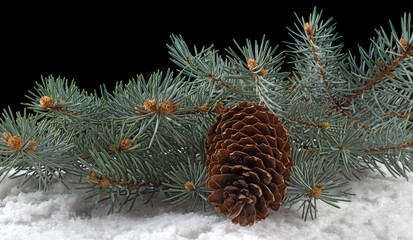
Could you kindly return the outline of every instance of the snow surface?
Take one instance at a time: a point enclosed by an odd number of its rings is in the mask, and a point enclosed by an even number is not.
[[[386,177],[370,172],[365,175],[363,179],[352,183],[353,193],[357,194],[350,203],[340,203],[341,209],[337,209],[324,204],[319,204],[318,218],[314,222],[310,219],[305,222],[301,219],[299,212],[282,208],[277,212],[271,211],[269,217],[251,227],[241,227],[230,222],[227,217],[220,215],[211,207],[205,213],[202,209],[188,214],[184,208],[171,208],[166,202],[162,202],[160,197],[154,198],[153,207],[142,202],[137,203],[132,211],[125,211],[107,215],[108,205],[102,204],[92,212],[92,216],[87,215],[91,202],[83,200],[85,196],[82,190],[68,190],[59,182],[52,183],[49,192],[36,192],[36,182],[29,182],[20,189],[16,189],[20,180],[5,179],[0,185],[0,240],[38,239],[47,240],[73,239],[78,240],[127,240],[131,239],[158,240],[190,239],[205,240],[223,239],[227,240],[290,239],[296,240],[303,239],[321,239],[325,240],[346,239],[356,240],[360,239],[407,240],[413,240],[413,183],[401,178],[397,179],[391,176]],[[413,179],[412,172],[409,177]]]

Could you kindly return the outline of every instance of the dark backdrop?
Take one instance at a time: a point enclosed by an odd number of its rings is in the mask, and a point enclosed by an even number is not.
[[[141,73],[146,75],[158,69],[174,68],[170,61],[166,44],[170,42],[170,34],[181,34],[189,45],[206,46],[213,44],[220,50],[233,45],[233,39],[243,44],[246,38],[259,41],[264,34],[273,46],[280,44],[283,50],[282,41],[289,40],[286,27],[292,27],[295,20],[294,12],[306,18],[315,6],[323,10],[324,18],[333,17],[339,34],[343,36],[346,50],[356,51],[359,44],[367,48],[371,37],[375,36],[374,30],[382,26],[389,30],[389,18],[396,27],[400,27],[400,19],[404,12],[413,12],[409,1],[399,1],[385,4],[375,1],[371,4],[361,5],[344,1],[307,1],[303,3],[296,1],[271,2],[257,1],[238,1],[232,4],[222,0],[221,2],[195,1],[188,3],[175,2],[134,5],[97,4],[93,5],[54,5],[40,6],[19,5],[2,9],[2,28],[1,39],[6,42],[1,44],[1,99],[1,110],[9,105],[15,110],[22,110],[20,102],[27,101],[24,95],[33,88],[35,82],[42,76],[54,75],[76,80],[79,87],[91,91],[98,88],[101,83],[112,89],[116,81],[126,81]]]

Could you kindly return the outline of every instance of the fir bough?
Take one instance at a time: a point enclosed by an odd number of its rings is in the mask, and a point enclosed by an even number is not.
[[[289,50],[281,52],[263,37],[260,41],[247,40],[243,46],[238,42],[222,54],[212,46],[191,49],[180,35],[172,35],[168,48],[172,61],[177,65],[179,72],[155,72],[147,79],[140,75],[126,83],[118,82],[112,92],[102,85],[99,90],[91,93],[78,89],[74,81],[52,76],[43,77],[28,94],[27,108],[34,113],[14,113],[11,109],[5,110],[0,125],[3,139],[0,143],[0,180],[9,177],[23,179],[19,187],[33,177],[37,179],[39,190],[46,190],[51,179],[55,178],[65,183],[65,176],[71,174],[79,177],[80,187],[86,191],[94,202],[93,207],[106,200],[111,203],[110,213],[127,205],[130,209],[138,198],[145,198],[149,201],[155,193],[162,191],[173,206],[189,202],[188,209],[192,211],[199,200],[205,207],[210,205],[207,198],[211,191],[204,185],[208,177],[205,167],[205,140],[208,127],[215,122],[215,116],[226,107],[232,107],[243,101],[264,106],[280,118],[287,131],[294,161],[284,206],[299,206],[304,219],[317,217],[317,200],[339,208],[338,201],[348,201],[348,184],[354,176],[361,178],[364,170],[371,169],[384,175],[383,166],[395,177],[405,177],[413,170],[413,71],[413,39],[411,14],[404,14],[401,19],[401,30],[396,30],[390,22],[390,30],[380,28],[367,49],[360,48],[357,55],[345,51],[331,18],[324,20],[322,12],[315,9],[307,18],[297,16],[297,22],[288,30],[292,40],[284,42]]]

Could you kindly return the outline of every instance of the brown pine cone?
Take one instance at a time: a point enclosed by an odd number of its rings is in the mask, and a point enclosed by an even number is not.
[[[217,211],[228,216],[232,222],[244,226],[253,225],[255,221],[265,219],[269,213],[268,208],[278,211],[287,189],[286,181],[290,180],[290,170],[293,165],[293,160],[287,153],[292,149],[288,142],[285,128],[280,125],[280,120],[266,108],[259,105],[249,106],[247,102],[243,102],[232,108],[225,108],[216,118],[216,123],[210,126],[207,136],[205,151],[207,155],[207,171],[212,175],[207,181],[207,187],[214,191],[207,199],[214,204]]]

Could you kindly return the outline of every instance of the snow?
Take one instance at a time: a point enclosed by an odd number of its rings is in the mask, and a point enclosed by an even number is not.
[[[318,218],[314,221],[310,219],[305,222],[300,218],[300,213],[283,207],[277,212],[271,211],[269,217],[265,220],[258,222],[251,227],[241,227],[230,222],[227,217],[220,215],[212,208],[203,211],[202,209],[189,213],[183,208],[171,207],[159,197],[155,197],[152,206],[139,201],[132,210],[106,215],[109,208],[108,204],[101,204],[92,212],[91,216],[86,215],[92,201],[85,201],[84,191],[77,189],[68,190],[59,182],[53,182],[48,192],[37,192],[35,182],[29,182],[21,188],[17,189],[20,179],[5,179],[0,185],[0,240],[38,239],[45,240],[75,239],[80,240],[127,240],[131,239],[182,240],[190,239],[203,240],[217,240],[221,239],[230,240],[300,239],[358,239],[409,240],[413,239],[413,183],[401,178],[397,179],[391,176],[386,177],[370,172],[361,179],[352,183],[352,192],[357,195],[351,197],[352,202],[346,203],[340,203],[341,209],[337,209],[327,205],[319,204]],[[413,172],[408,176],[413,179]]]

